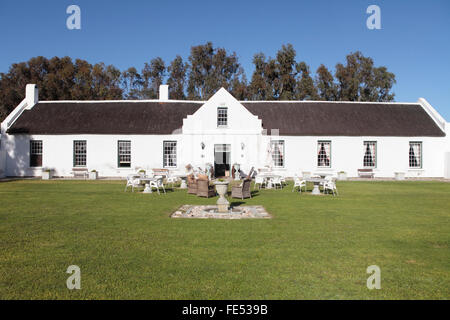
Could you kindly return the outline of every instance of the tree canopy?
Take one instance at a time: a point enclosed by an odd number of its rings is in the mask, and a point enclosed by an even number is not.
[[[36,83],[40,91],[40,100],[93,100],[116,99],[158,99],[159,84],[168,83],[170,98],[179,100],[188,99],[206,100],[214,94],[219,88],[224,87],[239,100],[316,100],[339,101],[394,101],[394,94],[391,89],[395,83],[395,75],[384,66],[375,66],[373,59],[365,56],[359,51],[347,55],[344,63],[336,63],[333,73],[322,63],[313,75],[306,61],[296,61],[297,53],[291,44],[282,45],[274,58],[268,57],[262,52],[255,54],[253,58],[254,69],[249,82],[235,52],[229,52],[224,48],[215,48],[210,41],[205,44],[191,47],[190,55],[185,62],[179,54],[167,65],[161,57],[156,57],[145,63],[141,71],[132,66],[122,72],[112,65],[98,63],[93,65],[84,60],[67,57],[54,57],[50,59],[40,56],[32,58],[26,62],[15,63],[11,65],[7,73],[0,73],[0,116],[2,120],[24,99],[26,83]]]

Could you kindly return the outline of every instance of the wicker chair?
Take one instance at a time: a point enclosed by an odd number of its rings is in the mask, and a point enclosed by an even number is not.
[[[242,199],[247,198],[251,198],[251,193],[250,189],[251,181],[250,179],[244,179],[240,186],[233,186],[232,189],[232,195],[231,193],[232,198],[238,198]]]
[[[197,196],[210,198],[208,197],[214,197],[216,194],[215,186],[209,184],[209,180],[199,180],[201,179],[197,180]]]
[[[187,189],[188,194],[197,194],[197,181],[194,176],[195,175],[191,174],[187,176],[188,190]]]

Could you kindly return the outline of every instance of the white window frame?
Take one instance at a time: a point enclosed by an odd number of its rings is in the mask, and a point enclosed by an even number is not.
[[[43,141],[41,140],[30,140],[30,156],[29,167],[32,168],[41,168],[43,163]],[[32,166],[31,163],[31,159],[33,155],[40,156],[41,156],[41,165],[39,166]]]
[[[118,140],[117,148],[117,156],[118,156],[117,160],[118,168],[131,168],[131,140]],[[128,166],[124,164],[129,164]]]
[[[318,140],[317,143],[317,156],[316,154],[317,166],[319,168],[331,168],[332,166],[332,141],[330,140]],[[327,160],[329,163],[329,165],[322,165],[320,164],[321,160],[324,157],[320,157],[321,147],[322,149],[322,144],[329,145],[329,154],[326,154],[327,158],[324,159],[328,159],[324,161],[326,162]],[[326,146],[325,148],[325,153],[326,151]]]
[[[285,141],[283,140],[273,140],[269,143],[271,143],[272,154],[272,158],[274,166],[274,168],[284,168],[285,166]],[[280,145],[282,149],[280,151]],[[275,151],[279,151],[276,154]]]
[[[228,125],[228,108],[224,106],[221,106],[217,108],[217,127],[227,127]],[[224,111],[224,113],[221,113],[221,111]]]
[[[364,141],[363,144],[364,147],[363,152],[363,167],[366,168],[377,168],[377,141]],[[372,153],[373,165],[367,165],[365,161],[366,153],[367,149],[367,145],[373,145],[374,150],[373,151],[371,150]],[[370,146],[369,148],[371,148]]]
[[[423,167],[423,145],[422,141],[411,141],[409,142],[408,155],[408,167],[411,169],[422,169]],[[414,152],[416,152],[417,151],[413,148],[418,146],[419,148],[419,157],[416,157],[418,156],[414,154],[414,158],[412,158],[411,153],[411,149],[412,147]],[[419,165],[415,166],[412,166],[412,161],[419,161]]]
[[[163,167],[166,168],[176,168],[177,166],[177,141],[172,140],[168,141],[163,141]],[[172,164],[170,164],[170,159],[172,162]],[[168,152],[171,151],[171,153]]]
[[[74,140],[73,143],[73,167],[86,167],[87,165],[87,141],[85,140]],[[77,147],[76,149],[77,143],[80,144],[84,144],[85,148],[84,149],[84,154],[82,152],[78,152],[77,154]],[[83,155],[84,157],[84,164],[77,164],[79,163],[78,161],[79,159],[83,159]],[[81,163],[83,162],[82,160]]]

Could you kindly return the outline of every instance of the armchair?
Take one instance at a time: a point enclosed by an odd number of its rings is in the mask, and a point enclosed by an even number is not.
[[[215,186],[209,184],[209,180],[206,180],[200,179],[198,180],[197,181],[197,196],[210,198],[208,197],[214,197],[216,194]]]
[[[233,186],[232,189],[232,195],[231,193],[232,198],[240,198],[242,199],[247,198],[251,198],[251,193],[250,189],[251,181],[250,179],[244,179],[240,186]]]
[[[188,190],[187,189],[188,194],[197,194],[197,181],[194,176],[195,175],[191,174],[187,176]]]

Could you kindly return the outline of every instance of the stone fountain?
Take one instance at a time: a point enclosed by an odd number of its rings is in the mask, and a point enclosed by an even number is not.
[[[224,219],[239,219],[256,218],[263,219],[272,218],[272,216],[267,212],[263,206],[258,205],[230,207],[230,202],[225,198],[228,190],[229,181],[223,180],[216,180],[214,183],[216,187],[216,190],[219,195],[219,199],[217,200],[216,205],[184,205],[171,214],[171,218],[198,218],[205,219],[203,218]]]
[[[219,199],[217,201],[217,211],[220,213],[224,213],[229,212],[229,202],[225,197],[226,193],[227,194],[229,181],[222,181],[218,180],[214,182],[214,183],[216,187],[216,190],[219,195]]]

